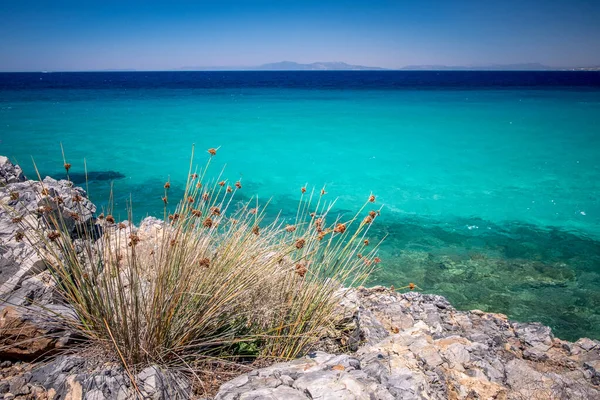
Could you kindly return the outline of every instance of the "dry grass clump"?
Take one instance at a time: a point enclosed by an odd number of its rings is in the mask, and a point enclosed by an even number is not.
[[[236,202],[236,193],[243,188],[239,180],[230,188],[220,176],[214,181],[206,180],[206,172],[216,154],[216,149],[208,149],[209,159],[202,171],[195,171],[191,161],[184,193],[174,210],[168,210],[171,181],[164,184],[164,223],[134,228],[130,214],[129,223],[117,223],[109,208],[97,222],[102,228],[98,240],[80,241],[76,247],[68,235],[61,233],[65,224],[55,213],[42,215],[55,230],[36,239],[45,242],[45,256],[63,297],[75,308],[79,320],[78,327],[90,340],[108,346],[130,371],[153,362],[194,369],[202,359],[229,359],[244,356],[290,359],[308,351],[335,319],[334,310],[342,294],[340,287],[364,282],[376,263],[377,246],[368,246],[367,233],[378,212],[371,216],[365,212],[366,205],[375,200],[374,196],[366,197],[364,206],[353,216],[334,216],[324,190],[308,193],[306,187],[300,188],[301,198],[295,220],[276,219],[265,223],[265,208],[256,201]],[[97,226],[83,226],[80,237],[91,237]]]

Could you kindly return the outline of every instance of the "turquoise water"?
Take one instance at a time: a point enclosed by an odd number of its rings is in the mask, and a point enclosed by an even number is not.
[[[372,282],[400,287],[414,281],[423,291],[446,295],[458,308],[473,308],[506,313],[514,319],[540,321],[553,327],[557,336],[569,339],[585,336],[600,338],[600,87],[437,87],[369,88],[287,87],[228,85],[221,87],[71,87],[41,88],[33,86],[0,90],[0,153],[20,163],[28,176],[33,177],[32,156],[42,174],[62,175],[61,141],[73,171],[82,171],[84,157],[89,170],[122,172],[126,177],[113,181],[123,219],[126,198],[132,197],[135,216],[162,215],[162,185],[169,176],[175,188],[182,185],[186,177],[191,146],[195,142],[201,164],[207,148],[220,146],[213,169],[217,172],[226,164],[225,176],[233,180],[242,179],[245,194],[272,200],[272,212],[283,209],[284,214],[295,210],[301,185],[327,186],[328,197],[336,198],[339,211],[356,209],[373,192],[384,209],[372,239],[388,235],[382,250],[382,268]],[[110,183],[104,181],[90,183],[91,198],[98,204],[105,204]]]

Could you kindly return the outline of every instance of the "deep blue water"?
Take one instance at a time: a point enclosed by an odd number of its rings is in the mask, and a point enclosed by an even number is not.
[[[448,89],[452,88],[469,90],[526,87],[539,89],[566,88],[583,88],[592,89],[600,87],[600,72],[528,71],[339,71],[235,71],[165,72],[108,72],[52,73],[47,74],[33,73],[0,73],[0,90],[61,89],[205,89],[276,88],[324,90],[334,89],[351,90]]]
[[[114,181],[117,208],[125,218],[125,202],[131,194],[135,216],[162,215],[162,185],[169,176],[175,191],[184,184],[191,145],[196,143],[201,164],[207,155],[203,149],[221,146],[215,161],[216,173],[227,163],[225,175],[232,180],[243,179],[244,195],[273,200],[270,208],[289,216],[295,211],[300,187],[306,184],[325,185],[339,212],[356,209],[372,191],[385,206],[372,239],[388,235],[382,250],[383,265],[372,282],[401,287],[413,281],[425,291],[446,295],[456,306],[506,313],[514,319],[540,321],[553,327],[560,338],[600,337],[600,72],[414,72],[404,71],[298,72],[148,72],[0,74],[0,152],[21,164],[28,175],[33,176],[32,155],[42,174],[62,175],[61,141],[74,173],[83,171],[83,158],[91,171],[117,171],[126,177]],[[110,181],[91,181],[90,195],[97,204],[106,204]]]

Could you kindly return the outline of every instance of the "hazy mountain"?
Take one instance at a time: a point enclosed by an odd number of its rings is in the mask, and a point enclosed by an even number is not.
[[[412,65],[401,68],[403,70],[494,70],[517,71],[547,70],[554,70],[558,68],[551,67],[538,63],[520,63],[518,64],[495,64],[471,66],[457,66],[435,65]]]
[[[268,70],[272,71],[293,70],[383,70],[383,68],[362,66],[358,65],[353,65],[342,62],[318,62],[307,64],[303,64],[290,61],[281,61],[283,62],[269,63],[258,66],[246,66],[234,67],[228,66],[202,67],[198,66],[186,67],[179,68],[182,70]]]
[[[326,70],[387,70],[383,68],[353,65],[342,62],[318,62],[305,64],[289,61],[281,61],[283,62],[269,63],[258,66],[215,66],[211,67],[193,66],[179,68],[179,70],[204,71],[250,71],[254,70],[269,71],[290,71],[309,70],[313,71]],[[543,71],[560,70],[564,71],[569,70],[589,70],[591,71],[600,70],[599,66],[577,67],[552,67],[544,65],[540,63],[519,63],[515,64],[497,64],[457,66],[439,65],[409,65],[395,70],[434,71]]]
[[[343,62],[317,62],[308,64],[304,64],[288,61],[281,61],[283,62],[270,63],[255,67],[259,70],[383,70],[383,68],[348,64]]]

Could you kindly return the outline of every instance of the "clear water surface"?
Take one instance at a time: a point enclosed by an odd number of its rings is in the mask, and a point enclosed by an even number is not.
[[[384,72],[217,72],[0,74],[0,153],[21,164],[28,176],[33,176],[32,156],[43,175],[63,176],[61,142],[74,172],[82,172],[85,157],[89,171],[117,171],[126,177],[114,181],[117,207],[125,218],[125,200],[132,196],[135,216],[162,215],[162,185],[169,176],[175,189],[183,184],[187,173],[191,144],[195,143],[203,161],[205,148],[221,146],[215,162],[215,172],[227,163],[225,175],[231,180],[243,179],[245,195],[272,200],[271,210],[294,213],[301,185],[327,185],[328,196],[337,197],[338,211],[357,209],[372,191],[385,206],[373,232],[373,240],[388,235],[382,250],[383,263],[372,282],[400,287],[414,281],[425,292],[444,294],[456,306],[505,313],[517,320],[542,322],[551,326],[559,337],[573,339],[584,336],[600,339],[600,72]],[[96,204],[106,204],[110,181],[92,181],[89,190]]]

